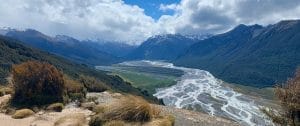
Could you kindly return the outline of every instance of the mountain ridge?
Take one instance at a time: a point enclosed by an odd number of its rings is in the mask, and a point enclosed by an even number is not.
[[[19,30],[12,29],[8,29],[4,35],[12,38],[20,40],[23,43],[31,46],[37,48],[50,52],[54,54],[62,56],[70,60],[77,61],[75,62],[91,65],[108,65],[119,62],[123,59],[118,55],[114,55],[117,54],[112,52],[117,49],[111,48],[108,51],[106,45],[110,47],[112,47],[108,44],[104,45],[99,44],[98,42],[90,41],[81,41],[71,37],[64,35],[56,35],[55,37],[51,37],[33,29]],[[123,49],[132,48],[130,47],[131,46],[122,48],[122,46],[118,47],[115,48],[119,49]]]
[[[219,78],[228,82],[255,86],[260,87],[271,86],[275,84],[284,82],[287,78],[292,76],[296,67],[300,65],[300,50],[299,52],[300,42],[300,20],[293,20],[291,21],[282,21],[276,24],[265,27],[257,25],[248,26],[244,25],[240,25],[226,33],[214,36],[205,40],[202,40],[190,46],[186,53],[173,61],[177,65],[198,68],[210,71]]]

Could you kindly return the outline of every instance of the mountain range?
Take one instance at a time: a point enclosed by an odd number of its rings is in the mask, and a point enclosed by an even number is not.
[[[175,34],[176,35],[171,34],[168,34],[164,35],[159,35],[151,37],[144,42],[138,47],[125,57],[129,60],[141,60],[145,59],[150,60],[163,60],[170,61],[174,60],[179,56],[183,54],[188,47],[196,42],[209,36],[210,35],[204,35],[196,37],[184,36],[185,35]]]
[[[19,40],[23,43],[30,46],[41,49],[74,61],[90,65],[107,65],[119,62],[122,60],[121,56],[125,55],[136,46],[132,46],[125,44],[121,44],[105,42],[83,41],[78,40],[68,36],[63,35],[59,35],[52,37],[46,35],[38,31],[31,29],[23,30],[7,29],[6,31],[2,29],[2,34],[9,37]]]
[[[259,87],[268,87],[286,81],[287,78],[292,76],[295,70],[300,64],[300,20],[286,20],[275,24],[266,26],[257,25],[251,25],[247,26],[242,24],[227,32],[215,35],[197,35],[195,36],[176,34],[157,35],[149,38],[138,46],[131,45],[114,42],[92,41],[91,40],[81,41],[68,36],[60,35],[53,37],[48,36],[38,31],[30,29],[24,31],[8,29],[0,30],[0,34],[19,40],[23,43],[72,60],[81,63],[93,66],[98,65],[109,65],[130,60],[162,60],[174,63],[175,65],[202,69],[210,72],[217,77],[227,82]]]
[[[240,25],[230,31],[223,34],[216,35],[212,37],[198,42],[190,46],[188,50],[173,62],[178,65],[202,69],[207,70],[219,78],[228,82],[249,85],[259,87],[271,86],[275,84],[279,84],[287,80],[288,77],[291,77],[296,69],[300,64],[300,20],[290,20],[288,21],[282,21],[276,24],[264,27],[259,25],[245,26],[247,25]]]

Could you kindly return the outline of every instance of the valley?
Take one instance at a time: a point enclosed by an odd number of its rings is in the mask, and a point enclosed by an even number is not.
[[[264,88],[262,89],[226,83],[221,80],[217,79],[207,71],[182,67],[177,67],[170,63],[158,61],[148,61],[145,60],[141,61],[131,61],[109,66],[98,66],[95,68],[108,71],[112,74],[120,75],[126,81],[132,82],[133,86],[146,90],[158,98],[163,100],[166,105],[178,108],[183,108],[196,111],[204,112],[214,116],[222,117],[234,120],[239,122],[243,125],[263,125],[265,124],[272,125],[271,121],[267,119],[267,118],[260,110],[263,106],[270,107],[279,107],[276,103],[272,102],[273,100],[272,89],[268,88]],[[248,92],[258,92],[252,94]]]
[[[188,126],[300,126],[300,0],[66,0],[13,0],[1,2],[0,7],[0,38],[0,125],[12,126]]]

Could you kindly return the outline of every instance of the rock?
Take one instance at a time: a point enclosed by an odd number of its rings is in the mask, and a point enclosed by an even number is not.
[[[17,110],[12,116],[12,118],[16,119],[20,119],[28,117],[34,114],[35,114],[32,110],[28,109],[20,109],[22,110]]]
[[[86,103],[81,103],[80,105],[81,107],[89,110],[93,110],[96,105],[94,102],[84,102]]]
[[[62,103],[54,103],[50,105],[45,109],[49,111],[61,112],[63,110],[64,106]]]
[[[0,88],[0,96],[9,95],[7,94],[12,94],[13,90],[11,88],[7,87],[2,87],[4,88]]]
[[[82,113],[75,113],[77,114],[73,114],[67,115],[58,119],[54,124],[54,126],[85,126],[87,121],[85,115]]]
[[[8,105],[10,98],[11,100],[11,95],[5,95],[1,97],[0,98],[0,112],[5,113],[6,113],[7,109],[9,108]]]

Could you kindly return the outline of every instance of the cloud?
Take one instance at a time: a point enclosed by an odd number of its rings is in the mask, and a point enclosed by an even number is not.
[[[261,24],[265,25],[287,19],[296,19],[300,17],[300,0],[183,0],[179,3],[168,4],[168,5],[161,4],[158,11],[174,11],[173,15],[163,15],[157,20],[145,14],[144,9],[134,5],[125,4],[122,0],[18,0],[8,1],[0,0],[0,14],[1,18],[0,22],[0,26],[9,26],[15,28],[33,28],[50,35],[62,34],[71,36],[80,39],[101,39],[113,41],[124,41],[130,44],[138,44],[149,37],[157,34],[174,33],[190,34],[209,33],[220,33],[228,30],[237,25],[242,23],[247,24]]]
[[[300,0],[183,0],[178,4],[162,5],[160,6],[161,10],[173,9],[176,13],[172,16],[162,16],[161,20],[162,24],[166,24],[170,23],[175,25],[165,25],[172,29],[168,32],[188,34],[207,33],[219,33],[224,32],[230,29],[239,24],[259,24],[266,25],[270,24],[275,23],[281,20],[292,19],[296,19],[300,18]]]
[[[178,5],[174,3],[172,4],[167,4],[169,5],[161,4],[160,5],[159,9],[163,11],[174,10],[175,10],[177,6]]]
[[[145,14],[143,9],[137,6],[127,5],[121,0],[15,0],[13,1],[5,1],[1,2],[0,9],[1,21],[0,25],[21,28],[33,28],[50,35],[63,34],[72,36],[81,39],[90,39],[99,38],[107,40],[124,41],[131,43],[139,42],[152,35],[157,31],[155,26],[155,20]]]

